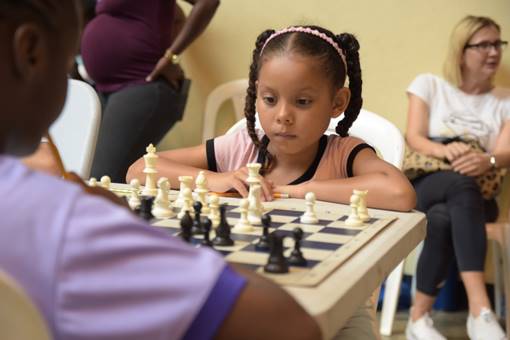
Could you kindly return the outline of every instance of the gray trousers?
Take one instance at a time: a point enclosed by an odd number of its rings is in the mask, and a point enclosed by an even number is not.
[[[103,112],[99,134],[91,172],[92,177],[100,178],[104,175],[109,175],[113,182],[124,183],[128,167],[145,153],[146,148],[150,143],[157,145],[176,122],[182,119],[189,90],[190,81],[186,78],[181,85],[180,89],[176,90],[169,86],[165,80],[159,80],[145,84],[131,86],[110,94],[100,93],[103,104]]]

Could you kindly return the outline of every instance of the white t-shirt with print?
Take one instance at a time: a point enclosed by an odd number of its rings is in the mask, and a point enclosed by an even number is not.
[[[469,95],[439,77],[431,74],[420,74],[408,87],[407,92],[415,95],[424,100],[429,107],[429,137],[444,137],[467,136],[477,138],[482,146],[489,151],[493,149],[500,131],[505,123],[510,120],[510,89],[496,87],[490,92],[479,95]]]

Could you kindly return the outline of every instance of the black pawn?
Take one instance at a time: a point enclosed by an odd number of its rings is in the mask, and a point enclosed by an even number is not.
[[[231,232],[231,228],[227,221],[226,216],[226,207],[224,204],[219,207],[220,213],[220,222],[216,230],[216,236],[213,240],[213,244],[216,246],[230,246],[234,244],[234,242],[230,236]]]
[[[298,227],[293,230],[293,237],[295,242],[294,247],[288,260],[289,264],[296,266],[305,266],[307,265],[307,261],[304,257],[302,252],[300,248],[301,246],[301,242],[303,235],[303,231],[302,229]]]
[[[194,235],[199,234],[203,234],[204,232],[202,227],[201,218],[201,212],[202,206],[201,202],[197,201],[193,204],[195,218],[194,219],[192,227],[192,234]]]
[[[270,253],[267,264],[264,267],[264,271],[270,273],[274,273],[278,274],[283,273],[288,273],[289,269],[287,261],[283,253],[283,243],[284,235],[277,232],[273,232],[269,237],[270,241]]]
[[[190,211],[186,211],[183,217],[180,221],[181,231],[180,235],[182,239],[186,242],[190,243],[191,241],[192,232],[191,232],[193,221],[189,212]]]
[[[202,223],[204,231],[204,237],[201,243],[204,246],[212,247],[214,245],[213,244],[210,239],[210,233],[212,225],[212,224],[211,220],[207,217],[205,217],[203,223]]]
[[[149,221],[155,217],[152,214],[152,207],[154,199],[154,197],[148,196],[142,196],[141,199],[141,203],[138,212],[138,216],[145,220]]]
[[[264,214],[261,219],[261,220],[263,227],[263,233],[259,240],[256,244],[255,247],[257,250],[266,251],[270,249],[269,236],[269,228],[271,224],[271,219],[270,215],[266,214]]]

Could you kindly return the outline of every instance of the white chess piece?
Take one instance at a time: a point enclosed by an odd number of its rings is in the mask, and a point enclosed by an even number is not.
[[[156,153],[156,148],[151,143],[146,149],[147,153],[143,156],[145,164],[145,167],[143,171],[146,175],[145,184],[142,194],[148,196],[154,196],[157,194],[156,179],[157,172],[156,167],[156,163],[158,156]]]
[[[152,214],[157,218],[169,218],[174,216],[175,214],[170,206],[170,202],[168,198],[168,193],[170,185],[168,179],[165,177],[161,177],[158,181],[158,191],[154,203],[152,210]]]
[[[358,217],[359,217],[361,221],[365,222],[369,220],[370,218],[367,207],[366,202],[366,198],[368,191],[369,190],[353,190],[353,193],[357,194],[360,198],[357,210]]]
[[[183,191],[183,201],[180,212],[178,213],[177,218],[182,219],[187,211],[191,213],[193,212],[193,208],[192,205],[193,203],[192,192],[190,188],[184,188]]]
[[[202,206],[201,214],[208,214],[209,212],[209,208],[207,204],[207,194],[209,191],[207,188],[207,180],[205,176],[205,172],[204,171],[200,171],[195,181],[195,188],[194,192],[195,192],[197,196],[197,200],[201,202]]]
[[[131,193],[128,202],[128,203],[131,209],[135,209],[139,207],[141,203],[139,196],[140,185],[140,181],[135,178],[130,181]]]
[[[96,187],[98,184],[97,179],[94,177],[93,177],[89,179],[88,184],[88,185],[92,187]]]
[[[239,209],[240,213],[240,217],[239,221],[235,224],[233,229],[231,230],[238,232],[249,232],[253,231],[254,228],[250,225],[250,223],[248,219],[248,209],[249,203],[247,199],[241,199],[240,202]]]
[[[251,225],[261,225],[261,218],[264,211],[261,200],[261,188],[260,184],[251,184],[249,190],[248,200],[249,204],[248,209],[248,219]]]
[[[350,202],[351,212],[347,219],[345,220],[345,224],[349,226],[358,227],[363,225],[363,221],[359,218],[358,213],[358,207],[360,199],[360,197],[355,193],[353,193],[350,198]]]
[[[193,180],[193,176],[179,176],[178,179],[180,184],[180,188],[179,193],[177,198],[174,202],[174,206],[177,207],[182,207],[182,206],[184,202],[184,197],[183,193],[185,188],[187,188],[191,190]]]
[[[102,176],[100,180],[101,186],[106,189],[109,190],[111,183],[111,181],[110,177],[105,175],[106,176]]]
[[[208,216],[212,223],[212,227],[215,228],[219,225],[220,221],[219,203],[219,199],[218,195],[214,194],[210,194],[212,195],[209,195],[209,209],[210,211]]]
[[[313,192],[309,192],[305,194],[306,206],[306,210],[304,214],[300,217],[300,221],[301,223],[312,224],[318,223],[318,219],[315,212],[315,207],[316,197],[314,193]]]
[[[249,163],[247,164],[248,172],[248,177],[246,181],[250,186],[250,188],[252,184],[259,184],[260,182],[260,176],[259,172],[261,167],[261,163]]]

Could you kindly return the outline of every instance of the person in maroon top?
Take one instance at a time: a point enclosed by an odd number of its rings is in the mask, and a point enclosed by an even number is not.
[[[146,146],[150,143],[157,144],[174,124],[182,118],[190,83],[179,64],[180,54],[200,35],[210,22],[219,4],[219,0],[184,0],[194,6],[183,24],[179,24],[182,14],[175,0],[99,0],[96,6],[96,16],[85,28],[82,39],[81,51],[84,64],[98,91],[103,103],[103,115],[91,173],[92,177],[110,176],[114,182],[124,182],[128,166],[143,154]]]

